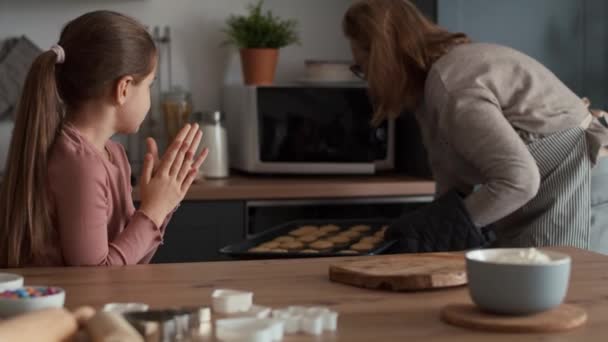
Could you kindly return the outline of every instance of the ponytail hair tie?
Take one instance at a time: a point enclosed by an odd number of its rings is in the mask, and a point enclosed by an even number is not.
[[[57,55],[56,64],[60,64],[64,63],[65,59],[65,52],[63,48],[60,45],[56,44],[49,49],[52,51]]]

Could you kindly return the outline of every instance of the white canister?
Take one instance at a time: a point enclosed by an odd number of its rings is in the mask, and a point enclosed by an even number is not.
[[[203,132],[203,139],[197,155],[205,147],[209,148],[209,153],[204,163],[201,168],[201,176],[205,178],[224,178],[229,176],[229,167],[228,146],[226,129],[223,124],[223,114],[219,111],[213,111],[211,112],[200,112],[193,114],[194,121],[198,122]]]

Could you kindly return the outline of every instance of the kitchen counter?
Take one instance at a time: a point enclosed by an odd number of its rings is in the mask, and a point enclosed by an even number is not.
[[[248,200],[326,198],[353,198],[378,197],[433,196],[435,189],[434,181],[393,174],[365,176],[257,176],[237,174],[226,179],[216,180],[204,180],[193,184],[185,199],[194,201],[223,200]],[[133,193],[134,200],[139,199],[139,193],[136,187]]]
[[[148,265],[106,268],[59,268],[10,270],[25,276],[26,284],[39,284],[59,286],[67,290],[67,307],[72,308],[83,305],[92,305],[99,308],[106,302],[144,302],[155,308],[200,305],[210,305],[210,293],[216,288],[228,288],[254,291],[254,303],[276,308],[291,305],[318,305],[329,306],[340,313],[338,332],[334,334],[326,334],[314,341],[453,341],[605,341],[608,334],[608,288],[606,284],[608,265],[608,256],[575,249],[556,249],[572,255],[573,267],[567,301],[584,307],[587,311],[589,320],[585,326],[567,333],[551,334],[519,334],[515,335],[479,332],[449,326],[439,320],[440,307],[450,303],[470,301],[466,287],[445,290],[408,293],[397,293],[361,289],[330,282],[327,277],[329,264],[345,258],[301,259],[270,261],[249,261],[182,264]],[[311,337],[300,335],[287,337],[284,341],[311,341]]]

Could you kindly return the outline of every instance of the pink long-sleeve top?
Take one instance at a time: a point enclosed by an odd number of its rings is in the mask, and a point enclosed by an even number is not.
[[[132,198],[132,188],[130,182],[131,170],[124,148],[120,144],[110,141],[105,145],[109,155],[109,161],[71,125],[66,124],[62,129],[52,149],[48,163],[48,180],[53,224],[59,238],[52,247],[57,257],[46,261],[52,266],[77,266],[122,265],[148,263],[163,240],[165,228],[170,218],[170,214],[160,228],[142,212],[135,209]]]

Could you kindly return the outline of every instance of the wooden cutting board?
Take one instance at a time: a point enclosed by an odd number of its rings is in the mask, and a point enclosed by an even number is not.
[[[441,319],[445,322],[452,325],[477,330],[511,333],[545,333],[565,331],[582,326],[587,321],[587,315],[584,309],[575,305],[567,304],[563,304],[559,307],[552,310],[537,314],[525,316],[515,316],[497,315],[484,312],[480,310],[473,304],[453,304],[443,308],[441,312]]]
[[[329,276],[331,281],[337,282],[359,287],[397,291],[413,291],[458,286],[463,285],[467,283],[464,254],[456,253],[426,253],[424,254],[411,254],[389,255],[373,257],[362,257],[356,260],[340,262],[330,265]]]

